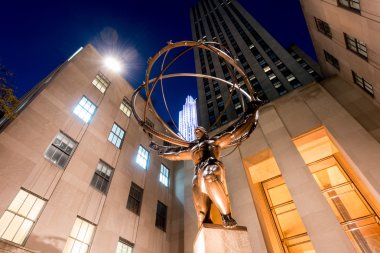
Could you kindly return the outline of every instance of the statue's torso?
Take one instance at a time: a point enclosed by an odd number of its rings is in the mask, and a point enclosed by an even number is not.
[[[200,142],[191,149],[193,162],[196,165],[207,160],[207,159],[213,157],[211,158],[219,159],[220,157],[220,147],[215,145],[215,141],[213,140],[205,140]]]

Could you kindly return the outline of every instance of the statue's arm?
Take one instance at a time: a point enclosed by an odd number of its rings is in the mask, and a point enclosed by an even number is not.
[[[149,146],[152,149],[157,151],[158,155],[169,160],[192,160],[192,154],[190,150],[192,148],[187,148],[175,146],[163,146],[159,145],[154,142],[151,142]]]
[[[233,145],[248,138],[249,136],[255,128],[257,124],[258,116],[258,108],[261,106],[262,102],[258,100],[258,101],[254,100],[254,101],[248,103],[245,113],[241,116],[237,122],[212,138],[215,140],[215,144],[222,148],[228,147]]]

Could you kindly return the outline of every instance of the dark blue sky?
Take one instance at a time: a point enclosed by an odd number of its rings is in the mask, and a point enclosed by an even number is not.
[[[105,53],[114,50],[124,57],[126,68],[125,77],[135,88],[142,82],[147,65],[146,60],[152,56],[170,40],[176,41],[191,40],[191,33],[189,9],[197,0],[139,1],[116,1],[112,0],[80,2],[68,1],[14,1],[3,1],[0,5],[0,20],[1,28],[0,51],[0,63],[6,66],[15,76],[16,95],[20,97],[71,55],[80,47],[92,42],[100,52]],[[294,42],[312,56],[314,53],[298,0],[241,0],[240,2],[285,48]],[[170,87],[166,86],[167,96],[170,102],[169,107],[176,121],[180,110],[187,94],[197,97],[195,80],[185,79],[178,79],[167,82]],[[172,71],[195,71],[192,53],[180,61]],[[157,105],[158,111],[161,106]]]

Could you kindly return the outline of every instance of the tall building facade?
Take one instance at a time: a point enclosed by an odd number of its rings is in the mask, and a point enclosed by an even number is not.
[[[179,112],[179,131],[182,137],[184,137],[186,140],[191,141],[195,139],[195,135],[194,130],[198,125],[197,114],[196,100],[194,100],[191,96],[187,96],[185,104],[184,103],[183,108],[184,109]]]
[[[301,1],[301,4],[305,18],[322,72],[327,77],[337,75],[347,83],[346,85],[340,84],[326,86],[325,88],[334,95],[341,105],[369,131],[375,138],[380,139],[380,117],[370,117],[363,120],[363,112],[374,115],[380,105],[380,38],[379,34],[380,28],[380,8],[376,1],[364,0],[351,0],[321,1],[313,0],[311,1]]]
[[[171,228],[177,214],[176,200],[172,198],[174,163],[163,160],[149,150],[150,137],[143,132],[132,115],[129,100],[134,90],[132,86],[119,75],[106,68],[103,63],[105,59],[89,44],[74,57],[61,65],[26,95],[21,104],[16,119],[6,124],[2,121],[0,140],[1,187],[0,196],[0,252],[47,252],[52,253],[73,252],[176,252],[171,234],[179,234]],[[142,113],[145,101],[139,96],[137,102],[137,110]],[[149,114],[150,121],[157,124],[153,127],[160,129],[159,123]]]
[[[283,95],[296,88],[313,81],[314,77],[301,67],[295,60],[241,5],[237,1],[213,0],[201,0],[191,8],[191,19],[193,40],[215,41],[227,47],[239,60],[259,98],[264,101],[271,101]],[[229,122],[242,113],[242,102],[236,92],[232,92],[231,96],[228,88],[214,81],[203,79],[198,81],[198,116],[199,124],[205,127],[214,129]],[[204,50],[197,50],[195,53],[196,69],[198,73],[206,74],[232,81],[232,78],[225,63],[221,62],[219,58]],[[237,75],[237,83],[244,89],[242,76]],[[221,115],[230,97],[232,101],[223,115]],[[219,122],[215,123],[219,117]]]

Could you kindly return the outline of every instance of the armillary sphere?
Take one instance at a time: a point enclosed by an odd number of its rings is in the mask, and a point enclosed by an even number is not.
[[[200,40],[201,41],[183,41],[174,43],[170,42],[155,55],[148,60],[148,67],[146,71],[145,81],[134,91],[131,101],[133,115],[146,132],[151,134],[162,140],[181,147],[188,147],[193,143],[186,140],[179,134],[175,133],[157,113],[151,99],[152,94],[158,83],[160,80],[163,99],[168,113],[175,127],[176,127],[167,106],[165,96],[163,92],[163,80],[165,79],[177,77],[192,77],[210,79],[224,84],[228,86],[230,91],[230,99],[214,124],[217,124],[227,108],[231,98],[232,91],[235,90],[240,93],[243,109],[245,112],[245,106],[243,96],[249,102],[257,100],[251,84],[243,69],[239,65],[239,61],[231,56],[228,50],[221,45],[215,42],[208,42]],[[186,53],[197,48],[199,50],[204,49],[218,56],[220,60],[225,62],[233,80],[229,81],[213,76],[204,74],[192,73],[181,73],[165,74],[165,72],[175,61]],[[147,124],[147,112],[148,108],[165,128],[165,133],[157,131],[152,127]],[[136,108],[136,96],[145,88],[147,98],[142,116],[138,115]],[[162,56],[164,57],[159,75],[153,78],[150,77],[151,71],[156,62]],[[179,53],[174,57],[165,65],[164,65],[166,57],[170,51],[179,48],[184,48],[184,50]],[[237,84],[238,82],[236,76],[239,74],[243,79],[244,84]],[[230,145],[233,146],[240,144],[239,140]]]

